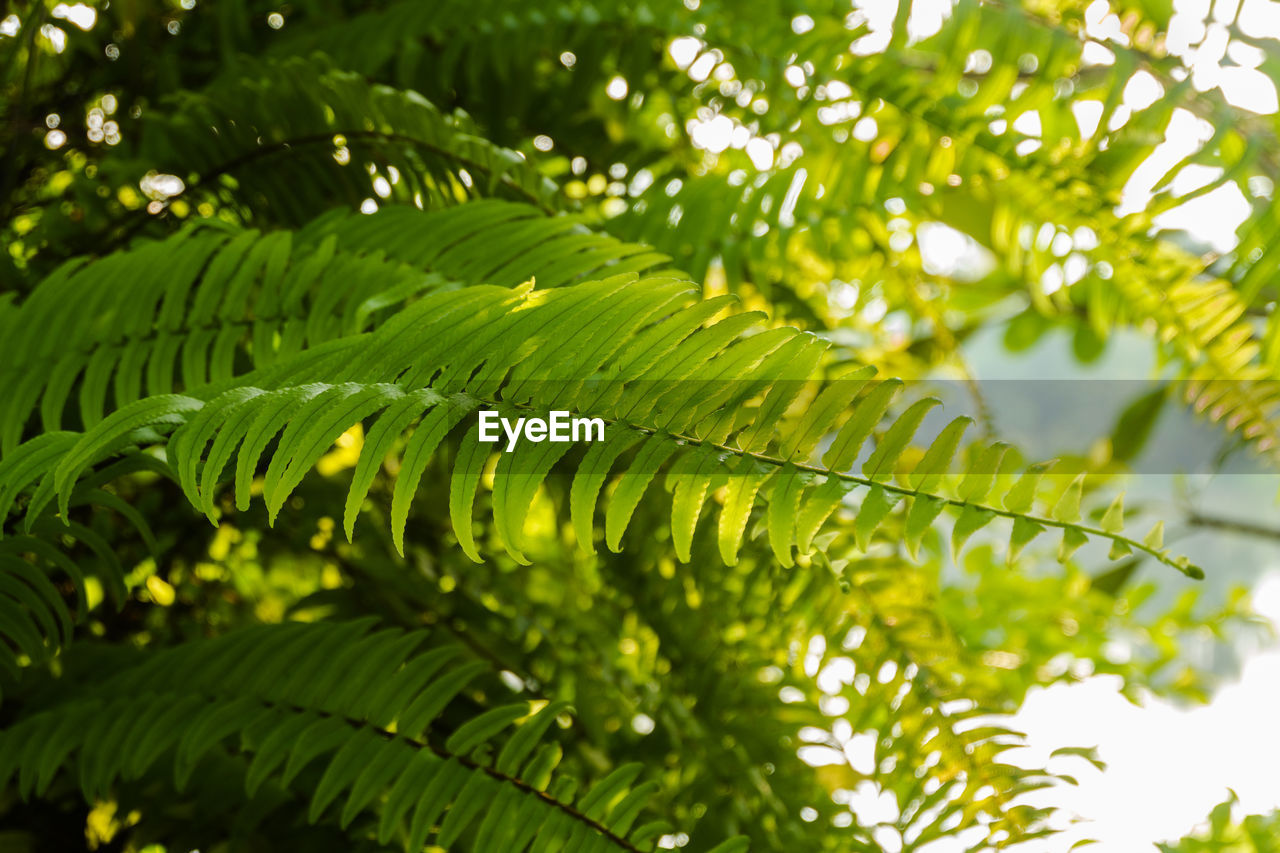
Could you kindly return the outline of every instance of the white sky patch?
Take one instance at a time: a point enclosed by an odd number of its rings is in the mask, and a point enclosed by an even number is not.
[[[1156,147],[1151,156],[1134,170],[1124,188],[1121,203],[1116,212],[1120,217],[1141,211],[1150,203],[1153,190],[1173,166],[1199,149],[1213,134],[1213,126],[1184,109],[1180,108],[1174,111],[1166,130],[1165,141]]]
[[[1243,33],[1254,38],[1276,38],[1280,31],[1280,3],[1269,0],[1244,0],[1237,19],[1237,23]]]
[[[1159,215],[1153,221],[1156,230],[1182,230],[1207,243],[1218,252],[1230,251],[1237,243],[1236,231],[1252,212],[1248,200],[1237,183],[1230,182]],[[1169,171],[1179,162],[1199,149],[1213,134],[1212,125],[1181,108],[1172,115],[1164,140],[1144,162],[1134,170],[1122,193],[1122,200],[1116,211],[1120,217],[1143,211],[1151,201],[1154,189],[1164,181]],[[1193,164],[1184,168],[1172,177],[1171,189],[1175,197],[1182,196],[1209,183],[1221,173],[1209,167]]]
[[[147,173],[139,182],[140,188],[145,195],[154,200],[163,200],[181,194],[185,189],[184,182],[176,175],[157,173],[153,171]]]
[[[1264,73],[1253,68],[1237,67],[1223,67],[1218,69],[1217,80],[1226,101],[1236,107],[1260,114],[1273,114],[1280,108],[1280,104],[1274,84]]]
[[[990,52],[985,49],[976,49],[969,54],[966,59],[965,72],[970,73],[984,74],[991,70],[993,62],[993,58]]]
[[[1261,114],[1280,112],[1280,98],[1271,79],[1257,68],[1265,58],[1264,50],[1232,38],[1232,25],[1250,37],[1280,39],[1280,3],[1264,0],[1175,0],[1166,43],[1168,51],[1185,63],[1197,90],[1220,89],[1222,98],[1235,107]],[[1212,125],[1179,108],[1172,117],[1163,142],[1130,176],[1116,212],[1119,217],[1137,213],[1150,204],[1155,188],[1163,183],[1176,164],[1199,149],[1213,135]],[[1237,184],[1230,183],[1156,217],[1156,229],[1184,230],[1220,251],[1229,251],[1238,242],[1235,233],[1251,212],[1247,199]],[[1085,10],[1086,32],[1094,40],[1084,47],[1084,64],[1113,64],[1114,52],[1104,43],[1129,44],[1107,0],[1096,0]],[[1126,83],[1123,102],[1108,122],[1108,130],[1118,130],[1135,111],[1150,107],[1165,93],[1160,83],[1147,71],[1139,71]],[[1074,102],[1072,109],[1084,139],[1096,133],[1103,109],[1100,101]],[[1203,168],[1192,165],[1173,177],[1172,189],[1176,198],[1211,181]]]
[[[52,17],[66,20],[82,30],[87,31],[93,27],[96,21],[97,13],[95,9],[83,3],[78,3],[71,5],[59,3],[52,10]]]
[[[1060,853],[1082,838],[1097,838],[1096,853],[1154,853],[1156,842],[1175,840],[1195,830],[1214,806],[1228,798],[1228,787],[1238,794],[1240,814],[1260,814],[1280,807],[1280,776],[1274,770],[1280,759],[1280,728],[1275,725],[1276,710],[1280,705],[1280,647],[1273,645],[1247,659],[1238,680],[1217,691],[1209,705],[1184,708],[1162,699],[1149,699],[1137,707],[1119,694],[1119,677],[1098,675],[1080,683],[1033,690],[1009,726],[1028,735],[1028,747],[1006,753],[1007,760],[1025,766],[1042,766],[1054,748],[1096,745],[1107,770],[1098,771],[1079,757],[1054,758],[1052,769],[1072,774],[1081,782],[1078,787],[1063,786],[1034,794],[1034,802],[1058,804],[1085,821],[1051,839],[1035,841],[1034,853]],[[1280,574],[1274,571],[1255,587],[1254,609],[1280,627]]]
[[[707,79],[719,61],[718,51],[713,50],[702,54],[697,58],[689,68],[687,72],[690,78],[697,82],[701,82]]]
[[[851,97],[854,94],[852,88],[845,82],[838,80],[830,80],[825,85],[825,91],[828,98],[832,100],[838,100]]]
[[[1245,42],[1236,40],[1228,44],[1227,55],[1238,65],[1249,68],[1258,68],[1266,57],[1266,53],[1261,49]]]
[[[796,172],[788,188],[778,214],[778,223],[785,228],[792,227],[795,223],[794,212],[799,196],[807,177],[807,170],[801,167]]]
[[[924,270],[929,274],[975,281],[984,277],[995,268],[995,260],[992,254],[968,235],[941,222],[923,222],[916,228],[916,236]]]
[[[1176,0],[1165,44],[1171,54],[1180,58],[1191,70],[1193,85],[1202,92],[1218,87],[1227,102],[1239,108],[1262,114],[1271,114],[1280,109],[1274,84],[1265,74],[1256,70],[1263,58],[1262,51],[1246,42],[1233,40],[1231,26],[1236,26],[1246,37],[1280,39],[1280,4],[1269,0],[1233,0],[1211,3],[1207,0]],[[1224,60],[1235,64],[1223,65]]]
[[[1164,94],[1164,90],[1155,77],[1148,72],[1144,70],[1136,73],[1131,77],[1125,87],[1123,94],[1125,105],[1136,111],[1145,109],[1155,103]]]
[[[1214,167],[1197,164],[1192,164],[1183,168],[1173,179],[1170,186],[1172,193],[1176,196],[1182,196],[1208,185],[1221,177],[1224,171],[1221,167]]]
[[[40,29],[40,34],[48,41],[55,53],[61,54],[65,49],[67,42],[67,37],[65,31],[58,27],[48,24],[43,24]]]
[[[892,36],[892,27],[897,5],[893,0],[854,0],[854,8],[861,14],[867,30],[866,34],[858,38],[850,47],[850,51],[856,55],[867,55],[882,52],[887,48]]]
[[[1040,112],[1033,110],[1022,113],[1015,118],[1012,125],[1013,129],[1027,136],[1036,137],[1040,137],[1042,133],[1042,126]]]
[[[1115,63],[1115,53],[1109,48],[1095,41],[1088,41],[1082,49],[1082,61],[1085,66],[1109,66]]]
[[[732,144],[735,125],[732,119],[724,115],[717,115],[709,120],[703,121],[695,119],[690,122],[689,131],[692,144],[696,147],[718,154],[728,149]]]
[[[952,15],[952,0],[915,0],[907,23],[908,37],[910,42],[922,40],[938,33],[947,19]],[[900,2],[910,2],[910,0],[900,0]]]
[[[757,170],[763,171],[772,167],[774,160],[774,148],[767,140],[761,137],[753,137],[745,144],[745,152]]]
[[[702,48],[702,43],[699,39],[689,36],[683,36],[674,39],[668,47],[668,51],[674,62],[682,70],[688,68],[694,61]]]
[[[778,153],[777,164],[779,168],[787,168],[797,160],[803,153],[803,149],[798,142],[790,141],[783,144]]]
[[[888,47],[892,36],[892,27],[899,2],[913,2],[907,22],[907,43],[914,43],[935,35],[951,15],[953,7],[952,0],[869,0],[854,0],[853,6],[866,24],[867,32],[852,44],[850,50],[857,55],[867,55],[882,52]]]
[[[609,82],[606,87],[606,93],[609,98],[613,100],[622,100],[628,93],[629,88],[626,79],[620,76],[614,76]]]
[[[1041,767],[1055,748],[1096,745],[1108,768],[1100,772],[1078,757],[1054,758],[1051,768],[1077,776],[1081,784],[1028,795],[1031,802],[1058,805],[1082,821],[1056,837],[1019,848],[1023,853],[1063,853],[1083,838],[1097,839],[1097,853],[1154,853],[1158,842],[1175,840],[1193,831],[1233,789],[1239,798],[1238,814],[1261,814],[1280,807],[1280,727],[1274,723],[1280,704],[1280,644],[1249,656],[1237,680],[1218,690],[1208,705],[1186,707],[1150,696],[1137,706],[1120,695],[1118,677],[1101,676],[1033,691],[1009,726],[1027,733],[1029,747],[1007,754],[1015,763]],[[1185,64],[1194,86],[1202,92],[1218,88],[1224,101],[1261,115],[1280,112],[1275,84],[1258,69],[1266,53],[1233,37],[1233,33],[1280,41],[1280,3],[1273,0],[1174,0],[1175,14],[1167,41],[1168,50]],[[1221,169],[1196,164],[1169,175],[1179,162],[1198,151],[1213,135],[1213,126],[1184,109],[1174,111],[1163,141],[1128,179],[1117,215],[1139,213],[1151,203],[1154,190],[1166,183],[1176,199],[1221,179]],[[1223,253],[1237,245],[1236,231],[1252,212],[1242,187],[1232,181],[1155,217],[1155,229],[1183,230]],[[1096,0],[1086,11],[1085,65],[1112,65],[1129,39],[1107,0]],[[925,271],[935,275],[959,275],[962,256],[972,253],[962,234],[938,223],[922,223],[915,231]],[[856,54],[882,52],[890,41],[895,0],[854,0],[869,32],[850,47]],[[1079,279],[1088,266],[1083,252],[1098,244],[1091,232],[1054,241],[1054,286]],[[1122,107],[1107,122],[1113,130],[1166,94],[1159,80],[1142,70],[1126,82]],[[869,782],[842,794],[862,824],[896,817],[896,801]],[[1273,571],[1254,591],[1255,609],[1280,627],[1280,571]],[[1102,117],[1103,103],[1090,99],[1071,104],[1083,138],[1094,136]],[[951,8],[948,0],[931,0],[914,6],[911,21],[942,23]],[[846,758],[867,765],[874,757],[859,740],[841,741]],[[1038,114],[1025,113],[1012,123],[1015,130],[1033,137],[1039,135]],[[862,141],[875,139],[878,129],[869,115],[854,125],[853,136]],[[958,838],[925,847],[931,853],[949,853],[967,848]],[[849,284],[835,296],[849,310],[858,301],[858,287]],[[885,311],[871,299],[863,310],[873,322]],[[974,72],[984,56],[967,61]]]
[[[1203,195],[1191,200],[1155,217],[1154,224],[1159,229],[1183,230],[1208,243],[1218,252],[1226,252],[1234,248],[1238,241],[1236,232],[1252,212],[1251,205],[1237,184],[1229,182]]]
[[[1078,125],[1082,139],[1088,139],[1092,137],[1097,129],[1104,110],[1104,104],[1097,100],[1074,101],[1071,108]]]

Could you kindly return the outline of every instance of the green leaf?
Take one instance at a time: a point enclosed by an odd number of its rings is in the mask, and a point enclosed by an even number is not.
[[[712,478],[721,466],[720,458],[714,452],[699,448],[682,456],[672,468],[673,491],[671,533],[677,558],[682,562],[690,562],[693,537]]]
[[[469,429],[461,443],[451,479],[449,502],[449,510],[452,527],[460,547],[471,560],[477,563],[484,562],[475,544],[473,534],[473,511],[476,495],[484,468],[493,451],[493,445],[479,440],[479,422]]]
[[[83,470],[139,427],[183,423],[189,413],[196,411],[204,405],[201,401],[180,395],[162,395],[137,401],[116,412],[83,435],[59,462],[54,475],[54,482],[59,498],[59,510],[65,515],[68,509],[73,485]]]
[[[1114,499],[1102,517],[1100,524],[1101,529],[1109,533],[1118,534],[1122,532],[1124,524],[1123,517],[1123,502],[1124,494],[1120,493]]]
[[[1088,536],[1078,529],[1073,527],[1067,527],[1063,529],[1063,536],[1061,545],[1058,554],[1058,561],[1064,563],[1070,558],[1072,554],[1082,546],[1088,542]]]
[[[891,425],[863,467],[864,475],[873,479],[882,480],[890,478],[894,473],[894,465],[905,450],[927,413],[941,402],[935,398],[926,398],[915,403]]]
[[[769,494],[768,515],[768,535],[771,548],[776,559],[785,567],[793,566],[792,547],[795,541],[795,525],[805,484],[805,477],[791,465],[787,464],[778,471]]]
[[[519,445],[511,452],[500,455],[494,474],[493,511],[494,526],[510,556],[523,565],[530,564],[523,554],[523,533],[526,519],[539,488],[553,467],[570,449],[569,443],[544,442],[527,445]]]
[[[823,524],[841,503],[851,488],[835,476],[830,476],[821,484],[810,489],[808,497],[804,501],[800,512],[796,518],[796,544],[799,553],[808,553],[814,537]]]
[[[344,509],[344,529],[349,542],[352,538],[355,521],[380,467],[391,451],[393,444],[415,419],[441,402],[442,398],[433,389],[425,388],[406,395],[388,407],[374,424],[366,436],[353,475]]]
[[[908,483],[913,490],[928,492],[935,488],[950,465],[965,431],[974,422],[971,418],[961,417],[953,420],[945,427],[909,476]]]
[[[1043,525],[1023,517],[1019,517],[1014,520],[1012,529],[1008,559],[1011,565],[1020,554],[1025,546],[1030,543],[1033,539],[1045,530]]]
[[[1010,448],[1007,444],[998,442],[986,448],[980,456],[977,462],[963,478],[957,491],[960,498],[967,503],[982,503],[986,500],[995,482],[1003,461]]]
[[[572,706],[566,702],[553,702],[548,704],[527,720],[521,724],[502,749],[495,764],[495,769],[504,775],[515,776],[521,766],[528,758],[557,717],[570,711]]]
[[[875,374],[875,368],[868,365],[854,370],[828,384],[819,394],[781,446],[780,453],[784,459],[799,462],[806,460],[822,437],[827,433],[840,415]]]
[[[1005,496],[1003,502],[1004,508],[1016,513],[1026,513],[1032,508],[1038,487],[1044,475],[1052,463],[1031,464]]]
[[[391,509],[391,529],[394,545],[399,553],[404,554],[404,533],[410,506],[422,476],[435,450],[448,432],[467,414],[475,409],[476,402],[452,397],[444,406],[437,406],[429,411],[416,428],[405,448],[394,487]],[[484,450],[474,438],[469,444],[464,443],[464,449],[469,447],[472,454],[480,454]],[[455,463],[455,471],[460,470],[460,461]],[[466,530],[470,534],[469,518]],[[453,510],[451,490],[451,515]]]
[[[529,703],[522,702],[491,709],[469,720],[456,730],[446,742],[445,748],[453,753],[465,756],[479,745],[488,741],[517,720],[529,715]]]
[[[308,822],[317,823],[326,807],[344,791],[354,784],[361,771],[378,759],[377,750],[380,742],[371,732],[352,733],[330,761],[312,797],[308,813]]]
[[[1083,492],[1083,486],[1085,478],[1084,473],[1075,477],[1054,506],[1051,514],[1053,519],[1064,522],[1077,522],[1080,517],[1080,505]]]
[[[858,456],[863,445],[881,419],[902,384],[901,380],[891,378],[875,385],[855,406],[853,414],[840,430],[831,446],[823,457],[823,464],[829,471],[842,472],[850,468]]]
[[[988,509],[981,508],[966,504],[952,529],[951,546],[952,559],[958,563],[964,545],[973,534],[987,525],[996,517],[995,513]]]
[[[579,546],[585,553],[595,553],[594,534],[594,513],[600,492],[616,459],[642,438],[642,434],[633,430],[617,429],[611,431],[604,442],[592,443],[577,470],[571,487],[570,500],[571,518]]]
[[[1132,547],[1127,543],[1120,540],[1113,540],[1108,556],[1109,560],[1116,560],[1132,554]]]
[[[904,541],[907,546],[908,552],[912,559],[916,559],[920,543],[924,535],[947,504],[945,500],[938,498],[926,496],[919,496],[912,499],[912,503],[907,515]]]
[[[621,539],[640,500],[659,468],[678,448],[666,435],[654,434],[644,442],[628,469],[619,479],[606,512],[606,543],[610,550],[616,552],[620,550]]]
[[[854,529],[856,543],[859,549],[865,552],[869,549],[872,537],[875,531],[892,510],[902,499],[902,494],[886,491],[882,486],[872,486],[864,497],[856,518]]]
[[[1146,547],[1158,551],[1163,547],[1164,533],[1164,522],[1161,520],[1156,522],[1144,538],[1143,543]]]
[[[1120,591],[1132,577],[1140,564],[1139,560],[1134,559],[1125,561],[1093,577],[1090,584],[1092,588],[1114,597],[1119,595]]]
[[[720,516],[718,535],[718,544],[721,557],[726,565],[735,565],[746,528],[760,488],[773,472],[763,468],[751,457],[742,457],[729,478],[728,494]]]

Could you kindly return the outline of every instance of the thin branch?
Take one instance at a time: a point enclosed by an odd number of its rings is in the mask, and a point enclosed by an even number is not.
[[[1215,529],[1230,533],[1280,541],[1280,529],[1254,523],[1239,520],[1203,515],[1193,511],[1185,521],[1189,526],[1194,527]]]

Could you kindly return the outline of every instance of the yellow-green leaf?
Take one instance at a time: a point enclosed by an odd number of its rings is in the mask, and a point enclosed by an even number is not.
[[[1164,523],[1162,520],[1156,522],[1143,540],[1143,544],[1147,547],[1158,551],[1163,547],[1164,533]]]
[[[1123,529],[1123,502],[1124,494],[1120,493],[1115,498],[1103,516],[1100,523],[1101,528],[1108,533],[1120,533]]]
[[[1052,517],[1056,520],[1064,522],[1074,522],[1080,519],[1080,508],[1085,474],[1080,474],[1069,485],[1055,505],[1052,511]]]

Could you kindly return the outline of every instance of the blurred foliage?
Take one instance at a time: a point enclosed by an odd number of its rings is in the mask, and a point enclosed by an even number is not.
[[[22,850],[422,849],[513,850],[517,824],[572,849],[978,850],[1037,843],[1065,818],[1022,799],[1071,775],[1002,760],[1021,739],[1006,723],[1030,688],[1111,672],[1130,694],[1205,699],[1219,675],[1202,664],[1255,625],[1242,590],[1210,602],[1175,572],[1159,532],[1129,540],[1114,499],[1163,411],[1182,405],[1218,425],[1224,453],[1273,459],[1279,445],[1275,117],[1235,108],[1218,87],[1197,85],[1163,3],[1090,4],[958,2],[930,26],[930,7],[787,1],[644,3],[598,0],[260,3],[135,0],[10,3],[0,24],[0,197],[6,253],[0,261],[0,511],[0,689],[0,848]],[[596,547],[638,453],[622,447],[629,472],[599,481],[600,517],[573,490],[603,463],[573,452],[540,468],[527,494],[457,429],[422,455],[405,419],[366,466],[379,414],[287,407],[298,381],[393,383],[423,367],[402,352],[385,379],[348,374],[431,305],[411,348],[453,358],[479,340],[492,284],[525,298],[510,321],[593,292],[591,282],[638,273],[630,303],[598,298],[579,314],[602,325],[682,307],[641,293],[696,281],[701,340],[788,342],[790,362],[709,360],[763,384],[747,399],[685,399],[735,469],[710,473],[683,442],[622,520],[620,549]],[[1162,369],[1098,446],[1066,448],[1048,477],[1018,452],[984,457],[1001,435],[963,350],[977,331],[996,327],[1013,353],[1065,329],[1081,364],[1098,360],[1119,328],[1144,335]],[[815,403],[808,385],[770,413],[764,394],[795,378],[843,381],[863,364],[900,379],[958,378],[974,399],[979,440],[942,459],[904,442],[895,471],[840,478],[783,451]],[[171,431],[219,395],[275,382],[292,431],[266,433],[232,489]],[[1232,251],[1204,245],[1160,216],[1225,187],[1249,210]],[[577,365],[574,340],[530,331],[524,350],[491,341],[475,362],[528,380],[545,352]],[[470,680],[397,697],[360,696],[446,648]],[[1228,803],[1203,837],[1167,850],[1264,850],[1275,830],[1258,817],[1231,822]],[[341,415],[287,490],[273,489],[307,425]],[[1275,45],[1236,21],[1214,22],[1233,42],[1262,51],[1256,75],[1277,80]],[[891,445],[917,394],[868,425],[874,447]],[[401,731],[418,695],[443,703],[420,737]],[[821,453],[853,430],[843,411],[822,428]],[[1152,156],[1188,127],[1197,141],[1171,159]],[[501,759],[512,742],[537,748],[521,766]],[[417,770],[464,743],[451,770]],[[223,409],[228,436],[251,407]],[[1063,549],[1042,546],[1046,526],[1064,532]],[[1152,190],[1143,204],[1124,204],[1134,182]]]
[[[1280,849],[1280,811],[1267,816],[1247,816],[1239,821],[1232,819],[1232,809],[1238,804],[1234,793],[1228,800],[1213,809],[1206,830],[1187,837],[1173,844],[1162,844],[1158,846],[1162,853],[1265,853]]]

